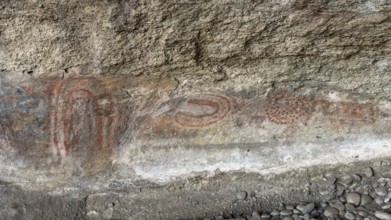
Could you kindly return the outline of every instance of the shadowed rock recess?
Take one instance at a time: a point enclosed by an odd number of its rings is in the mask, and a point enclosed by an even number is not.
[[[274,1],[238,0],[127,0],[22,0],[0,0],[0,219],[235,219],[391,219],[391,175],[389,171],[391,155],[391,4],[389,0],[338,1],[318,0],[278,0]],[[372,202],[362,203],[364,197]]]

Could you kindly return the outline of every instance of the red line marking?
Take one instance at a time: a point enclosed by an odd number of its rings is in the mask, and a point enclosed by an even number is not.
[[[190,112],[177,112],[174,117],[176,122],[183,126],[194,127],[200,127],[210,125],[222,119],[230,112],[231,108],[231,104],[230,100],[226,97],[220,95],[208,94],[202,94],[194,97],[190,97],[189,100],[185,100],[186,104],[190,104],[195,105],[212,107],[214,110],[213,112],[209,113],[198,114]],[[202,119],[198,121],[197,119]]]

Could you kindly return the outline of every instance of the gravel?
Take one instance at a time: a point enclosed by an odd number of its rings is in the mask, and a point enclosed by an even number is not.
[[[271,211],[262,213],[258,211],[253,211],[251,215],[230,217],[224,219],[238,219],[242,218],[248,220],[276,219],[295,220],[333,219],[366,220],[391,220],[391,171],[389,177],[379,176],[375,169],[370,167],[362,171],[364,175],[358,174],[349,175],[345,173],[337,177],[328,177],[323,187],[318,190],[318,195],[322,196],[323,191],[324,201],[319,203],[311,202],[300,202],[296,204],[282,204]],[[252,198],[247,197],[247,193],[240,192],[236,197],[248,202]]]

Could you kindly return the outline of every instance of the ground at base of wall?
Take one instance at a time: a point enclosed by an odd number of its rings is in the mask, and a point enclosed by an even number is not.
[[[118,187],[112,191],[98,192],[77,192],[70,189],[65,193],[60,195],[53,192],[33,191],[8,183],[0,183],[0,219],[172,219],[266,219],[390,219],[391,207],[390,201],[391,197],[391,163],[389,159],[361,162],[335,167],[315,167],[278,175],[259,176],[254,174],[238,173],[222,173],[212,177],[200,175],[164,186],[159,186],[148,183],[135,184],[131,187]]]

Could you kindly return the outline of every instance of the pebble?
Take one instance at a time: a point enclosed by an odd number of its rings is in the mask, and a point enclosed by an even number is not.
[[[346,214],[344,215],[346,219],[352,220],[355,219],[355,215],[350,212],[346,212]]]
[[[304,208],[305,210],[306,205],[302,204],[298,205],[297,204],[296,209],[299,210],[301,212],[303,212]]]
[[[352,204],[348,203],[344,205],[346,206],[345,207],[347,211],[349,211],[353,212],[355,210],[355,206]]]
[[[374,216],[371,215],[371,216],[366,217],[365,220],[378,220],[378,218]]]
[[[247,192],[241,191],[243,192],[239,192],[237,195],[237,199],[241,200],[245,200],[247,197]]]
[[[295,209],[294,206],[291,206],[289,205],[285,207],[287,210],[294,210]]]
[[[252,214],[251,220],[261,220],[261,216],[258,212],[254,211]]]
[[[267,219],[271,218],[271,215],[267,214],[262,214],[261,217],[263,219]]]
[[[310,214],[308,213],[304,215],[303,218],[305,220],[310,220],[311,218]]]
[[[358,215],[362,216],[363,217],[367,217],[368,215],[369,214],[365,211],[358,211]]]
[[[310,203],[306,205],[303,209],[304,210],[301,210],[303,214],[309,213],[313,211],[315,207],[315,204],[314,203]]]
[[[324,213],[323,214],[327,217],[333,217],[334,215],[338,215],[339,211],[336,209],[332,207],[327,207],[324,211]]]
[[[391,205],[389,204],[382,206],[382,209],[387,209],[391,208]]]
[[[380,211],[376,211],[375,214],[376,217],[382,220],[391,220],[391,214],[390,214],[386,212]]]
[[[362,195],[361,200],[361,201],[360,205],[363,206],[364,206],[372,202],[373,201],[372,197],[371,197],[368,195],[364,195],[366,194]]]
[[[345,205],[342,203],[336,203],[338,204],[335,204],[332,206],[340,211],[343,211],[345,209]]]
[[[353,204],[357,206],[360,204],[361,198],[360,194],[353,192],[348,194],[347,193],[346,200],[347,202]]]
[[[375,191],[377,195],[382,196],[386,196],[388,192],[387,188],[384,186],[380,186],[377,188],[375,188]]]
[[[280,211],[277,210],[273,210],[270,214],[270,215],[275,216],[280,215]]]
[[[370,167],[369,167],[365,169],[364,172],[365,176],[369,178],[373,176],[374,173],[372,168]]]
[[[387,203],[391,200],[391,192],[388,192],[387,196],[385,197],[384,202]]]
[[[378,205],[382,204],[383,202],[383,198],[380,196],[376,196],[374,200]]]
[[[284,210],[280,212],[280,215],[285,216],[291,215],[294,213],[290,210]]]

